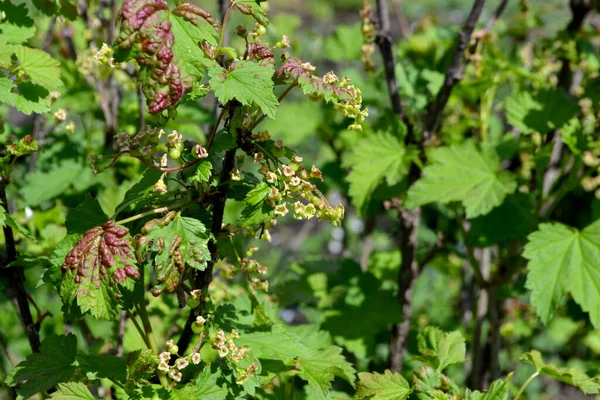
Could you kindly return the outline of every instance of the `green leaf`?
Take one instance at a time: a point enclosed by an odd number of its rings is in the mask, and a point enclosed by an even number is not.
[[[471,220],[471,227],[469,234],[472,238],[474,246],[484,248],[512,239],[524,239],[533,229],[537,219],[536,215],[531,212],[533,207],[530,195],[520,193],[516,193],[508,196],[500,206],[495,208],[489,213]]]
[[[40,50],[18,45],[14,48],[16,56],[20,64],[20,68],[28,74],[32,82],[42,86],[47,89],[56,89],[63,86],[60,76],[60,63],[52,58],[49,54]]]
[[[44,113],[50,110],[50,102],[46,97],[49,93],[46,89],[38,85],[28,82],[21,83],[16,86],[13,81],[5,77],[0,77],[0,102],[16,108],[18,110],[28,115],[34,112],[40,113]],[[16,88],[16,92],[12,91]]]
[[[212,162],[205,160],[198,165],[196,170],[194,174],[189,179],[190,182],[194,182],[205,183],[209,182],[212,175]]]
[[[179,8],[175,8],[169,16],[171,23],[171,30],[175,38],[172,49],[174,57],[173,62],[179,67],[182,81],[191,92],[197,94],[189,99],[200,97],[208,91],[201,88],[202,79],[204,75],[204,67],[214,65],[215,62],[206,57],[199,44],[205,41],[212,45],[216,45],[217,32],[214,27],[204,21],[200,23],[196,26],[181,16],[175,14]]]
[[[22,4],[16,5],[9,1],[0,1],[0,11],[4,13],[4,18],[0,18],[0,42],[5,41],[5,43],[14,44],[21,44],[34,36],[36,30],[33,19],[29,17],[26,4]]]
[[[446,333],[435,327],[426,327],[418,336],[418,348],[421,356],[415,358],[428,363],[439,371],[444,370],[448,365],[465,362],[466,349],[465,340],[463,336],[457,331]]]
[[[69,189],[77,178],[81,173],[83,169],[80,163],[74,160],[68,159],[63,161],[48,172],[36,171],[27,175],[25,184],[21,189],[21,194],[24,198],[25,203],[30,206],[37,206],[48,200],[52,199],[62,194]]]
[[[158,366],[159,362],[158,356],[150,349],[145,349],[143,350],[137,350],[127,354],[127,380],[135,382],[139,384],[141,383],[148,384],[148,380],[155,376],[156,370]]]
[[[258,205],[263,203],[267,197],[270,191],[270,188],[268,184],[264,182],[262,182],[247,193],[245,200],[246,203],[250,205]]]
[[[97,200],[91,197],[91,196],[88,192],[85,196],[84,201],[76,207],[70,210],[67,215],[65,225],[69,234],[83,234],[87,231],[97,226],[101,226],[109,220],[108,216],[105,214]]]
[[[600,328],[600,270],[597,265],[600,258],[600,219],[581,231],[575,229],[559,223],[548,223],[540,224],[539,229],[528,236],[528,241],[522,256],[529,260],[527,267],[528,272],[526,285],[531,291],[531,301],[538,315],[545,324],[551,319],[560,301],[566,293],[570,292],[576,302],[581,306],[583,310],[589,313],[591,322],[596,328]]]
[[[205,226],[197,219],[186,217],[182,217],[180,213],[170,212],[165,218],[149,221],[144,228],[147,246],[146,250],[151,252],[158,283],[152,290],[155,295],[163,291],[173,292],[179,282],[180,271],[184,268],[183,261],[191,267],[200,270],[204,270],[210,257],[210,253],[207,246],[208,240]]]
[[[307,381],[310,386],[322,397],[326,397],[331,387],[331,383],[336,376],[345,380],[354,387],[355,377],[356,372],[354,368],[341,354],[342,349],[336,346],[332,346],[324,350],[313,350],[299,358],[295,364],[298,370],[298,376]]]
[[[57,400],[94,400],[94,397],[88,389],[83,383],[77,382],[71,382],[67,383],[59,383],[57,387],[57,391],[51,394],[50,399]]]
[[[346,179],[350,185],[349,193],[353,204],[361,213],[365,211],[372,194],[378,186],[385,179],[390,186],[399,182],[408,172],[411,160],[410,154],[411,150],[407,150],[398,138],[388,133],[377,133],[360,140],[344,160],[343,166],[352,168]]]
[[[540,353],[536,350],[532,350],[521,357],[521,361],[527,362],[535,367],[538,373],[579,388],[586,394],[600,394],[600,377],[595,377],[593,378],[575,368],[571,368],[559,367],[553,364],[549,364],[545,363]]]
[[[398,373],[393,373],[389,370],[385,370],[384,374],[372,373],[358,373],[359,379],[358,388],[354,398],[359,399],[386,400],[406,400],[411,392],[410,384]]]
[[[362,34],[360,24],[354,24],[352,25],[342,25],[338,26],[333,34],[325,38],[324,45],[324,49],[323,53],[326,58],[333,61],[361,60],[361,56]]]
[[[94,380],[101,379],[109,379],[114,382],[123,383],[127,377],[127,366],[124,359],[116,356],[108,355],[89,355],[81,354],[76,358],[82,370],[86,375],[88,379]]]
[[[521,91],[506,99],[505,103],[506,115],[509,123],[517,128],[524,133],[532,133],[534,132],[545,133],[562,128],[578,112],[579,107],[576,101],[568,97],[564,90],[560,89],[546,89],[533,94],[529,91]]]
[[[195,382],[196,386],[196,398],[208,400],[226,400],[228,393],[227,387],[223,386],[220,386],[221,382],[218,382],[220,377],[220,373],[216,371],[211,371],[211,366],[207,365],[198,376]]]
[[[58,383],[68,381],[73,375],[75,371],[75,364],[77,349],[77,340],[75,335],[71,334],[65,336],[51,335],[41,343],[40,353],[34,353],[28,356],[26,360],[17,365],[8,380],[9,386],[17,386],[17,392],[21,395],[26,398],[30,397],[37,393],[46,391],[54,386]]]
[[[255,62],[243,61],[236,61],[233,68],[228,70],[224,68],[216,66],[209,69],[210,82],[209,82],[210,88],[215,91],[215,94],[223,105],[234,98],[244,105],[251,106],[254,102],[260,107],[263,113],[274,119],[278,104],[277,99],[273,91],[274,84],[272,79],[274,72],[272,67],[264,66]]]
[[[512,376],[512,372],[505,380],[497,380],[493,381],[485,392],[466,390],[464,400],[507,400],[509,391],[508,382]]]
[[[269,331],[249,333],[242,334],[240,338],[235,341],[238,346],[249,345],[253,356],[260,359],[270,359],[286,361],[290,361],[300,356],[309,352],[308,348],[300,343],[297,336],[288,332],[282,325],[273,325]]]
[[[405,206],[409,208],[415,208],[428,203],[434,202],[447,203],[460,200],[466,209],[466,218],[472,218],[489,213],[493,208],[501,205],[507,195],[513,193],[517,186],[514,176],[507,172],[499,172],[501,167],[499,158],[493,149],[487,149],[487,151],[479,151],[471,141],[464,144],[433,149],[430,155],[432,163],[425,167],[423,171],[423,177],[409,188]]]

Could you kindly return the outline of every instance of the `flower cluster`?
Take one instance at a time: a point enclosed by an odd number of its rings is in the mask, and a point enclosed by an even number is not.
[[[348,118],[355,120],[347,129],[354,130],[362,130],[361,124],[368,115],[368,109],[363,109],[362,102],[362,94],[361,90],[352,84],[348,77],[344,77],[340,80],[333,72],[329,72],[323,77],[312,75],[315,68],[309,63],[303,62],[297,58],[289,58],[289,54],[284,51],[282,56],[284,61],[280,68],[276,72],[276,77],[281,80],[285,81],[292,79],[300,86],[304,93],[310,96],[311,100],[316,101],[325,101],[333,104],[335,110],[341,112]]]
[[[375,41],[377,33],[377,30],[371,18],[371,5],[367,1],[360,13],[361,21],[361,29],[363,37],[363,43],[361,47],[362,59],[366,73],[370,74],[374,72],[375,66],[374,62],[372,58],[375,51]]]
[[[583,161],[586,166],[596,169],[596,176],[585,176],[581,181],[581,185],[583,189],[589,192],[594,191],[597,198],[600,198],[600,149],[593,151],[586,151],[583,155]]]
[[[162,135],[165,134],[163,130],[157,130],[156,128],[149,126],[145,126],[132,136],[123,131],[115,136],[115,142],[119,148],[128,150],[132,156],[148,158],[157,152],[156,148]]]
[[[191,364],[198,365],[201,361],[201,356],[199,352],[195,351],[187,356],[175,358],[174,367],[169,364],[173,356],[177,356],[178,351],[178,347],[172,340],[168,340],[166,343],[167,350],[159,354],[159,362],[158,369],[167,374],[176,382],[180,382],[182,378],[182,370]]]
[[[240,337],[238,332],[234,329],[231,333],[226,335],[224,331],[220,330],[216,333],[214,342],[212,343],[212,347],[218,351],[220,357],[223,358],[227,357],[230,360],[235,364],[241,360],[248,357],[248,353],[251,347],[247,346],[238,346],[234,343],[234,339],[238,339]]]
[[[290,205],[293,216],[297,219],[309,219],[316,217],[320,220],[328,220],[335,226],[340,226],[344,215],[344,210],[343,206],[332,207],[324,196],[310,180],[315,179],[323,180],[321,171],[314,165],[309,169],[305,169],[302,163],[303,159],[297,155],[292,157],[291,162],[275,170],[271,170],[268,163],[263,162],[259,171],[264,177],[265,182],[270,183],[270,191],[264,202],[273,207],[275,215],[284,216],[289,213],[288,204]],[[255,160],[265,158],[262,154],[258,153],[254,155]]]

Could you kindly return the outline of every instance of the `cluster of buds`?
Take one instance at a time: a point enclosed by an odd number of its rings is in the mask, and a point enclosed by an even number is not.
[[[362,93],[360,89],[351,83],[350,79],[347,77],[343,77],[339,83],[339,87],[343,89],[350,97],[350,99],[342,99],[342,101],[334,105],[334,109],[344,114],[346,117],[354,120],[353,124],[348,126],[348,130],[353,130],[362,131],[362,124],[368,115],[368,110],[362,108]]]
[[[113,68],[116,66],[113,56],[113,49],[110,47],[105,43],[104,42],[100,50],[94,55],[94,59],[98,62],[102,64],[106,64]]]
[[[250,284],[253,289],[257,291],[261,291],[268,292],[269,288],[269,282],[266,280],[262,280],[258,278],[255,277],[250,279]]]
[[[375,66],[374,62],[372,58],[375,51],[375,41],[377,33],[377,30],[371,18],[371,7],[368,1],[365,1],[364,6],[360,13],[361,21],[361,29],[363,38],[363,42],[361,49],[362,56],[361,58],[366,72],[370,74],[374,72]]]
[[[131,136],[126,132],[122,132],[116,135],[115,138],[116,143],[119,148],[128,150],[132,156],[139,157],[143,157],[147,158],[152,156],[157,151],[156,148],[159,142],[160,138],[164,133],[163,129],[159,130],[153,127],[147,126],[138,131],[137,133]]]
[[[178,351],[178,347],[172,340],[166,342],[167,350],[159,354],[159,362],[158,369],[166,374],[176,382],[180,382],[182,378],[182,374],[181,371],[191,364],[198,365],[201,361],[201,355],[196,351],[185,357],[180,357],[177,355]],[[177,356],[174,366],[169,365],[170,361],[173,356]]]
[[[231,333],[226,335],[221,329],[216,333],[215,338],[211,346],[218,351],[220,357],[223,358],[227,357],[229,359],[235,364],[241,360],[247,358],[250,347],[248,346],[238,346],[234,343],[234,339],[238,339],[240,337],[238,332],[234,329]]]
[[[310,219],[316,216],[320,220],[329,220],[334,226],[340,226],[344,215],[344,210],[343,206],[332,207],[315,185],[310,182],[311,178],[322,180],[322,172],[314,165],[308,170],[303,167],[302,157],[293,156],[291,162],[272,172],[267,163],[263,163],[258,172],[264,176],[264,180],[270,184],[270,191],[265,200],[268,205],[273,208],[276,215],[285,216],[289,211],[287,203],[291,204],[291,211],[296,219]]]
[[[250,273],[257,273],[261,275],[267,275],[267,267],[261,264],[257,261],[253,259],[245,258],[240,259],[240,268],[243,272]]]

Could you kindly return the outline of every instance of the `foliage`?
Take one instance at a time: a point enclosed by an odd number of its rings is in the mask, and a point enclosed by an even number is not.
[[[535,399],[600,394],[600,141],[597,134],[600,33],[592,26],[597,4],[589,1],[532,1],[488,3],[482,13],[478,1],[395,3],[392,14],[379,2],[348,0],[295,2],[255,0],[203,1],[132,0],[91,2],[67,0],[0,1],[0,397],[67,399],[461,399],[478,400]]]

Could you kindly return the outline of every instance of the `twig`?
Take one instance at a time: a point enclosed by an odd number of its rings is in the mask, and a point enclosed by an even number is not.
[[[16,300],[21,319],[32,351],[36,353],[40,352],[40,348],[39,325],[34,322],[28,302],[26,289],[24,284],[25,278],[22,268],[9,268],[0,272],[0,275],[8,275],[10,284],[7,297],[14,297]],[[16,245],[13,232],[11,227],[7,225],[3,227],[7,257],[5,266],[6,265],[17,260],[17,256]],[[6,211],[9,212],[6,194],[6,183],[5,178],[0,176],[0,203],[6,207]]]
[[[393,7],[401,34],[403,38],[408,38],[411,34],[410,26],[408,21],[402,10],[402,0],[393,0],[392,3]]]
[[[507,5],[509,0],[502,0],[486,24],[484,28],[486,32],[490,32],[492,30],[493,26],[495,23],[499,18],[506,8]]]
[[[223,108],[219,114],[217,118],[217,120],[210,134],[206,149],[209,151],[214,141],[215,136],[222,119],[227,110],[226,108]]]
[[[438,131],[445,107],[455,85],[462,80],[465,66],[465,51],[469,43],[476,24],[479,18],[486,0],[475,0],[475,1],[462,29],[459,33],[456,46],[452,60],[446,72],[443,85],[436,97],[429,105],[427,111],[427,116],[424,135],[426,140],[429,142]]]
[[[203,160],[202,158],[194,160],[182,166],[178,167],[161,167],[157,166],[150,162],[149,162],[142,157],[135,157],[137,158],[144,164],[149,167],[157,170],[163,172],[175,172],[183,170],[193,166],[199,163]]]
[[[279,104],[296,85],[297,87],[297,83],[296,81],[292,83],[285,89],[285,91],[277,98],[277,100]],[[252,130],[258,125],[266,118],[266,114],[264,114],[259,118],[251,125],[249,129]]]

